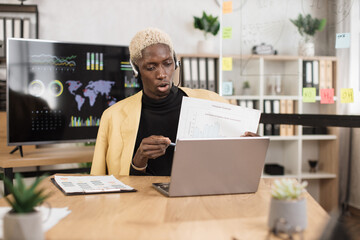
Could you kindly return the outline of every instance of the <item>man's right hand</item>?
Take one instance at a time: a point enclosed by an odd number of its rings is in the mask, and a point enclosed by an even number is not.
[[[161,156],[165,154],[167,147],[170,145],[171,141],[168,137],[153,135],[151,136],[143,139],[133,159],[133,165],[134,165],[139,168],[142,168],[147,166],[148,159],[154,159]]]

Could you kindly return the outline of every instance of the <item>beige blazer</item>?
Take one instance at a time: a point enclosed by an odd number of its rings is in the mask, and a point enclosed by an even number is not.
[[[106,175],[106,167],[108,170],[108,175],[129,175],[130,166],[132,159],[141,113],[142,91],[140,92],[117,103],[105,110],[101,118],[100,126],[98,132],[91,170],[91,175]],[[228,103],[229,102],[217,94],[208,90],[200,89],[180,88],[190,97],[198,98]]]

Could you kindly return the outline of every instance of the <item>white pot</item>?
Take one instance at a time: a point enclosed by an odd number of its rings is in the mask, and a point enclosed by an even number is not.
[[[198,53],[207,54],[211,54],[215,53],[214,42],[213,40],[200,40],[198,43]]]
[[[21,240],[44,240],[44,234],[42,226],[42,214],[38,211],[34,211],[36,212],[22,214],[18,213],[12,213],[8,212],[4,217],[3,222],[3,226],[4,240],[10,240],[14,239]]]
[[[306,229],[307,223],[306,199],[302,198],[299,200],[279,200],[271,197],[271,201],[268,222],[268,227],[272,230],[276,229],[278,231],[283,232],[287,232],[295,230],[296,232]]]
[[[315,54],[315,50],[314,43],[312,42],[301,42],[299,43],[298,54],[301,56],[314,56]]]

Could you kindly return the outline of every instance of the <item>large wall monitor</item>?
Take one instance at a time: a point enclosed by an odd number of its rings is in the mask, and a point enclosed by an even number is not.
[[[136,93],[142,88],[141,83],[133,75],[129,60],[128,46],[118,46],[72,43],[37,40],[9,39],[7,53],[7,108],[8,130],[8,145],[20,145],[65,142],[80,142],[95,141],[101,116],[104,110],[118,101]]]

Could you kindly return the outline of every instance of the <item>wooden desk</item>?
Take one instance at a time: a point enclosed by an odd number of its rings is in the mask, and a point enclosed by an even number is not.
[[[24,153],[24,157],[20,156],[19,152],[15,152],[14,154],[9,154],[9,152],[0,152],[0,168],[4,168],[4,175],[10,179],[13,179],[13,168],[18,167],[29,167],[49,165],[63,164],[70,163],[76,163],[91,162],[93,157],[94,147],[76,147],[72,148],[43,148],[27,150]],[[5,193],[7,194],[7,189],[5,189]]]
[[[46,233],[46,239],[155,239],[225,239],[229,240],[238,239],[275,239],[274,235],[268,236],[267,222],[270,200],[270,188],[272,180],[268,179],[262,179],[257,194],[240,194],[211,196],[167,198],[151,187],[151,183],[169,181],[169,177],[155,177],[132,176],[118,178],[125,183],[135,188],[139,191],[131,193],[66,196],[61,192],[47,179],[42,186],[54,193],[48,201],[52,207],[68,207],[72,212]],[[304,234],[304,239],[317,239],[329,217],[315,200],[307,194],[308,227]],[[1,198],[0,205],[6,205],[5,201]]]

